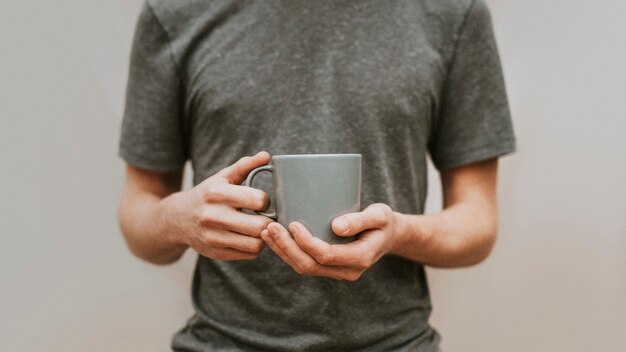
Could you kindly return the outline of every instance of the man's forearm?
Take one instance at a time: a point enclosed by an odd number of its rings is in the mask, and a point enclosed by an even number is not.
[[[169,232],[167,223],[172,217],[168,208],[172,198],[177,196],[177,192],[164,198],[148,193],[142,193],[124,197],[121,203],[119,212],[120,226],[130,250],[137,256],[149,262],[156,264],[168,264],[178,259],[184,252],[187,246],[181,243],[174,234]]]
[[[496,210],[489,205],[466,203],[462,202],[449,207],[438,213],[430,215],[413,215],[397,213],[396,238],[394,247],[391,253],[434,267],[458,267],[476,264],[486,258],[494,245],[497,229],[497,219]]]

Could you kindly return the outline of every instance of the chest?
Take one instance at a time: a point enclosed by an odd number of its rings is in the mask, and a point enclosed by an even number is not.
[[[372,6],[370,2],[349,2],[342,7],[306,6],[272,6],[264,2],[250,2],[227,15],[223,15],[218,24],[197,34],[193,50],[189,51],[185,66],[186,111],[193,125],[240,124],[251,114],[272,123],[287,123],[297,115],[302,115],[304,111],[333,119],[352,118],[357,115],[371,124],[385,123],[416,124],[416,118],[429,119],[434,108],[443,78],[444,65],[441,54],[436,50],[419,14],[419,10],[396,5]]]

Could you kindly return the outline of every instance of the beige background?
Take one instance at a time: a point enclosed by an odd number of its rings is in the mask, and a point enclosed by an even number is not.
[[[157,267],[141,263],[128,253],[117,227],[115,212],[122,185],[123,163],[115,156],[132,31],[141,1],[43,0],[0,2],[0,159],[2,163],[0,189],[0,350],[5,351],[168,351],[170,337],[190,315],[189,286],[194,257],[192,253],[173,266]],[[502,162],[500,189],[501,226],[498,244],[490,259],[476,268],[457,270],[429,270],[434,306],[433,324],[443,333],[445,351],[525,352],[530,351],[626,351],[626,114],[623,103],[626,90],[625,1],[619,0],[584,1],[580,0],[491,0],[491,6],[504,65],[520,152]],[[433,170],[428,209],[432,212],[440,207],[439,187]]]

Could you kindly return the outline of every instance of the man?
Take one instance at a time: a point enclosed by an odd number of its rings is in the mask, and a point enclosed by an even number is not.
[[[347,1],[149,1],[139,17],[132,53],[120,153],[127,162],[127,183],[120,209],[120,225],[133,254],[155,264],[173,263],[189,248],[199,253],[192,290],[195,314],[173,340],[172,348],[177,351],[293,351],[308,350],[439,351],[439,335],[427,324],[431,308],[423,265],[452,268],[480,263],[489,253],[496,237],[496,183],[497,157],[514,151],[515,143],[489,11],[481,0]],[[352,244],[331,246],[315,238],[298,222],[286,228],[261,215],[243,213],[240,209],[264,210],[269,202],[266,192],[240,185],[250,170],[269,162],[269,154],[327,153],[359,153],[363,155],[362,211],[334,219],[332,228],[338,236],[359,236]],[[444,193],[444,211],[421,216],[426,195],[426,160],[428,152],[441,173]],[[192,161],[195,187],[181,192],[182,168],[187,159]]]

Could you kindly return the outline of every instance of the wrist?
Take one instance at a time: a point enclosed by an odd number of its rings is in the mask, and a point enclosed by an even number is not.
[[[393,241],[392,248],[389,254],[398,255],[404,257],[416,258],[420,252],[428,251],[430,239],[432,233],[431,229],[432,225],[428,216],[420,215],[396,213],[394,211],[395,223],[394,230],[392,235]]]
[[[175,247],[183,249],[189,247],[185,231],[182,230],[181,223],[182,216],[184,215],[184,210],[181,209],[181,199],[184,195],[185,191],[183,191],[174,193],[163,199],[158,203],[155,216],[156,221],[159,225],[159,232],[166,242]]]
[[[390,239],[391,237],[391,244],[388,253],[389,254],[397,255],[401,248],[405,246],[408,241],[406,231],[406,215],[398,212],[394,211],[392,217],[392,225],[393,223]]]

